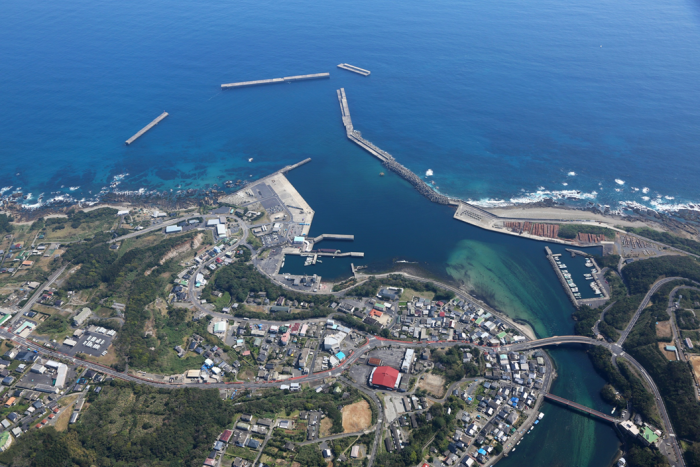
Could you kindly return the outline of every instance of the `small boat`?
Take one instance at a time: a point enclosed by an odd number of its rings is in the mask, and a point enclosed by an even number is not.
[[[541,420],[544,416],[545,414],[542,412],[540,412],[538,416],[538,420]]]
[[[249,158],[248,161],[248,162],[252,162],[253,160],[253,158]]]
[[[616,407],[614,407],[611,412],[611,415],[615,413],[616,409]]]
[[[386,174],[384,172],[379,172],[381,173],[378,175],[383,176]]]

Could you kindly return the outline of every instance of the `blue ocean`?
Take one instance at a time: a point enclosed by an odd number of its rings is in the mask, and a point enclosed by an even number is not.
[[[55,199],[93,200],[101,190],[161,190],[199,188],[229,180],[254,178],[304,157],[330,162],[351,150],[342,130],[335,90],[345,86],[356,127],[369,139],[420,175],[430,169],[438,191],[487,205],[511,204],[553,197],[569,202],[596,202],[616,209],[636,203],[657,209],[699,206],[700,165],[695,162],[700,151],[700,5],[692,0],[633,0],[626,2],[518,1],[352,2],[208,2],[92,2],[77,0],[37,2],[4,2],[0,7],[0,156],[3,162],[0,185],[5,195],[20,190],[29,206]],[[330,71],[330,80],[221,91],[221,83]],[[129,148],[123,142],[165,109],[171,116]],[[371,70],[367,78],[336,68],[343,61]]]
[[[0,189],[2,197],[21,192],[27,208],[63,200],[92,202],[107,192],[171,191],[206,188],[231,180],[251,180],[310,156],[312,162],[288,174],[290,180],[316,212],[311,233],[354,233],[356,242],[338,247],[367,253],[361,264],[377,272],[401,266],[460,284],[486,302],[531,325],[538,336],[572,334],[574,311],[544,256],[543,243],[484,231],[452,219],[453,209],[432,204],[392,173],[379,176],[386,169],[346,138],[336,94],[338,87],[346,90],[355,128],[417,174],[434,173],[428,178],[440,192],[488,206],[524,203],[550,197],[572,204],[598,203],[616,210],[640,205],[659,210],[700,209],[699,165],[700,144],[700,4],[691,0],[572,1],[568,0],[388,2],[252,1],[223,2],[39,0],[0,2]],[[613,460],[619,444],[612,428],[556,406],[545,405],[546,418],[502,465],[605,466]],[[551,391],[602,411],[612,410],[598,396],[603,382],[581,348],[552,350],[559,376]],[[329,71],[330,79],[221,91],[221,84]],[[327,260],[314,271],[330,279],[350,274],[349,260]],[[123,142],[165,110],[170,116],[129,147]],[[372,71],[368,78],[335,67],[343,61]],[[290,258],[286,267],[303,269]]]

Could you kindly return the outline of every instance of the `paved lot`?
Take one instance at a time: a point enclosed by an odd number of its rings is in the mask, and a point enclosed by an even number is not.
[[[58,350],[72,356],[78,353],[83,353],[94,356],[101,356],[103,352],[107,350],[111,344],[112,338],[113,337],[95,332],[86,332],[78,339],[72,338],[79,343],[72,348],[66,345],[61,345]],[[85,345],[89,341],[94,347],[89,347]]]

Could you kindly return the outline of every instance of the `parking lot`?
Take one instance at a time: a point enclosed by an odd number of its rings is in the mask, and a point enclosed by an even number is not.
[[[114,336],[110,336],[102,333],[88,331],[78,338],[72,338],[78,342],[75,346],[71,347],[65,344],[61,346],[60,350],[71,356],[82,353],[94,356],[101,356],[108,350]]]

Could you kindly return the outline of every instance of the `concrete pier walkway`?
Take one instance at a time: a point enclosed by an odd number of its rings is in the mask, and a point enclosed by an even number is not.
[[[126,141],[126,145],[129,145],[148,131],[169,115],[165,110],[164,112],[151,122],[130,138]]]

